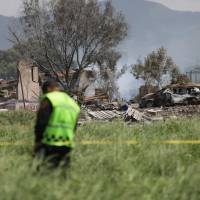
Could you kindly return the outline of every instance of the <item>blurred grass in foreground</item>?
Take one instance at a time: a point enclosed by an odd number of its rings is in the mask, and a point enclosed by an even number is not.
[[[36,167],[40,161],[33,159],[32,154],[34,114],[29,112],[10,112],[0,114],[0,141],[20,142],[25,141],[31,145],[13,146],[0,146],[0,199],[5,200],[37,199],[60,200],[66,199],[69,200],[109,200],[118,199],[126,200],[130,199],[143,200],[198,200],[200,196],[200,145],[177,145],[155,144],[149,144],[148,141],[169,140],[193,140],[200,139],[200,118],[186,119],[154,123],[149,125],[135,124],[128,126],[124,123],[119,121],[111,122],[94,122],[81,126],[78,130],[76,137],[77,144],[72,154],[72,158],[71,167],[64,176],[63,170],[59,169],[51,171],[44,168],[37,172]],[[111,145],[77,145],[82,140],[106,140],[116,141],[116,143]],[[125,140],[137,140],[141,144],[133,145],[126,145],[119,142]]]

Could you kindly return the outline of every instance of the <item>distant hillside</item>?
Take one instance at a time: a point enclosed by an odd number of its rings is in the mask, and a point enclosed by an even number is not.
[[[171,10],[164,6],[158,3],[150,2],[142,0],[113,0],[114,5],[117,9],[122,11],[126,17],[129,25],[129,35],[125,42],[121,46],[121,48],[124,53],[124,58],[123,62],[127,63],[134,62],[139,57],[143,58],[146,54],[150,52],[154,49],[159,47],[163,45],[168,49],[169,53],[181,67],[184,68],[192,64],[195,64],[200,61],[200,13],[196,12],[189,12],[177,11]]]
[[[153,50],[163,45],[168,49],[169,54],[173,57],[177,64],[184,68],[188,66],[200,63],[200,13],[177,11],[171,10],[164,6],[158,3],[151,2],[143,0],[112,0],[115,7],[119,10],[125,15],[129,25],[129,35],[126,40],[120,47],[120,49],[123,53],[123,63],[135,63],[138,57],[142,58],[147,54]],[[16,18],[10,17],[5,17],[0,15],[0,49],[6,49],[12,46],[7,39],[9,38],[8,31],[8,25],[13,23],[11,22]]]
[[[12,24],[15,19],[14,17],[7,17],[0,15],[0,49],[2,50],[10,48],[12,45],[8,40],[9,36],[8,31],[8,26]]]

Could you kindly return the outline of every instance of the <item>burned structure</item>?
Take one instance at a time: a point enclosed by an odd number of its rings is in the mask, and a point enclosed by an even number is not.
[[[4,100],[12,98],[16,98],[17,94],[16,92],[17,84],[17,80],[11,80],[7,81],[5,80],[1,80],[0,83],[0,101],[4,101]]]
[[[35,64],[30,60],[22,60],[18,63],[17,68],[18,76],[17,80],[12,80],[8,81],[0,80],[0,100],[2,103],[12,99],[12,105],[12,109],[20,109],[24,108],[28,109],[31,108],[31,110],[36,110],[38,106],[39,97],[41,93],[41,84],[47,80],[51,78],[56,79],[57,75],[64,82],[65,77],[62,73],[52,74],[43,71],[41,72]],[[74,98],[77,100],[81,100],[80,102],[85,104],[89,103],[93,103],[97,100],[100,100],[102,102],[107,102],[108,97],[101,89],[97,89],[94,83],[96,79],[96,73],[93,69],[85,68],[81,73],[79,77],[78,76],[79,81],[77,81],[77,70],[71,70],[69,74],[70,84],[70,89],[76,91],[76,93],[72,93]],[[16,105],[13,105],[14,100]]]
[[[179,104],[183,105],[194,104],[200,104],[200,84],[188,83],[186,84],[173,84],[165,87],[157,92],[148,94],[141,98],[140,103],[139,103],[141,108],[150,107],[170,106],[176,105]]]
[[[38,101],[39,96],[40,94],[39,75],[38,67],[33,64],[32,62],[24,60],[21,60],[18,65],[17,70],[18,68],[18,80],[17,95],[17,99],[20,101],[27,101],[31,102]]]
[[[1,103],[1,108],[5,108],[10,110],[27,109],[35,111],[38,107],[38,102],[40,94],[39,75],[38,67],[28,60],[21,60],[18,64],[17,66],[18,76],[17,80],[13,80],[7,81],[2,80],[0,83]]]

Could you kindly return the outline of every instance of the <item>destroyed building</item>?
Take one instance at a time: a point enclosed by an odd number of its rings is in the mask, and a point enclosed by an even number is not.
[[[39,71],[37,66],[35,66],[32,62],[24,60],[21,60],[18,65],[18,80],[17,95],[17,99],[20,101],[27,101],[31,102],[38,101],[38,99],[40,95],[39,75]]]
[[[1,98],[1,103],[0,107],[5,109],[5,108],[10,110],[21,109],[37,110],[39,105],[38,102],[40,94],[39,75],[38,67],[32,62],[28,60],[22,60],[18,63],[17,68],[18,75],[17,80],[3,81],[1,81],[0,86],[0,90],[2,95]]]
[[[78,71],[74,69],[71,69],[69,72],[68,78],[69,80],[69,87],[70,87],[72,91],[77,91],[77,93],[83,93],[84,96],[85,91],[91,88],[91,84],[95,81],[96,75],[95,71],[89,68],[87,68],[81,71],[79,78],[79,81],[77,81],[77,75]],[[40,76],[42,81],[43,82],[49,79],[49,78],[53,78],[57,79],[58,77],[64,84],[65,82],[65,72],[57,72],[55,76],[55,73],[45,72],[40,72]],[[78,86],[77,84],[78,82]]]
[[[1,80],[0,83],[0,101],[4,101],[6,99],[12,98],[16,98],[17,96],[16,87],[17,89],[17,80]]]
[[[30,104],[37,103],[38,104],[39,97],[41,93],[41,84],[50,78],[54,77],[56,79],[55,75],[48,72],[44,72],[39,70],[37,66],[30,60],[21,60],[17,66],[18,76],[17,80],[12,80],[8,81],[0,80],[0,97],[1,102],[11,99],[15,99],[16,103],[17,107],[20,108],[30,107]],[[71,87],[77,87],[77,94],[83,97],[84,102],[89,103],[93,99],[98,99],[103,102],[108,97],[101,91],[96,88],[94,83],[96,79],[96,72],[88,67],[82,71],[79,77],[78,86],[76,85],[77,77],[77,70],[70,70],[69,74],[69,78],[71,81]],[[57,72],[56,76],[58,76],[64,82],[65,76],[64,78],[64,73]]]
[[[150,99],[154,103],[149,106],[157,106],[160,101],[162,108],[146,108],[141,109],[134,105],[130,104],[127,110],[121,110],[118,102],[109,103],[108,96],[103,89],[97,88],[94,82],[96,77],[94,71],[89,69],[83,71],[80,77],[79,87],[79,91],[84,91],[84,103],[85,107],[82,108],[85,114],[80,116],[79,124],[92,120],[109,120],[118,119],[130,122],[147,122],[159,120],[164,120],[167,118],[181,116],[188,116],[200,113],[200,105],[191,105],[185,106],[181,105],[174,107],[165,107],[166,99],[170,93],[170,98],[180,102],[186,99],[185,104],[190,99],[198,98],[200,103],[200,84],[189,83],[187,84],[178,84],[170,85],[154,93],[148,94],[142,100],[149,102]],[[0,87],[2,98],[0,104],[0,109],[28,109],[34,111],[38,109],[39,104],[40,88],[39,77],[41,74],[36,66],[31,61],[23,60],[18,63],[18,80],[12,80],[8,81],[0,80]],[[140,90],[145,92],[157,90],[153,88],[148,89],[144,88]],[[76,72],[71,70],[70,75],[72,79]],[[62,73],[57,75],[62,76]]]

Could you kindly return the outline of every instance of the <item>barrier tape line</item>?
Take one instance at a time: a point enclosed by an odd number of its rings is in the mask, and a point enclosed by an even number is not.
[[[200,140],[170,140],[158,141],[142,142],[134,140],[115,141],[110,140],[83,140],[79,142],[76,142],[76,144],[85,145],[116,145],[114,144],[122,145],[120,144],[126,145],[130,145],[147,144],[153,144],[151,145],[157,144],[161,145],[159,144],[168,145],[166,144],[175,145],[200,145]],[[29,145],[32,144],[28,141],[15,142],[13,141],[0,141],[0,147],[3,146],[18,146]]]

